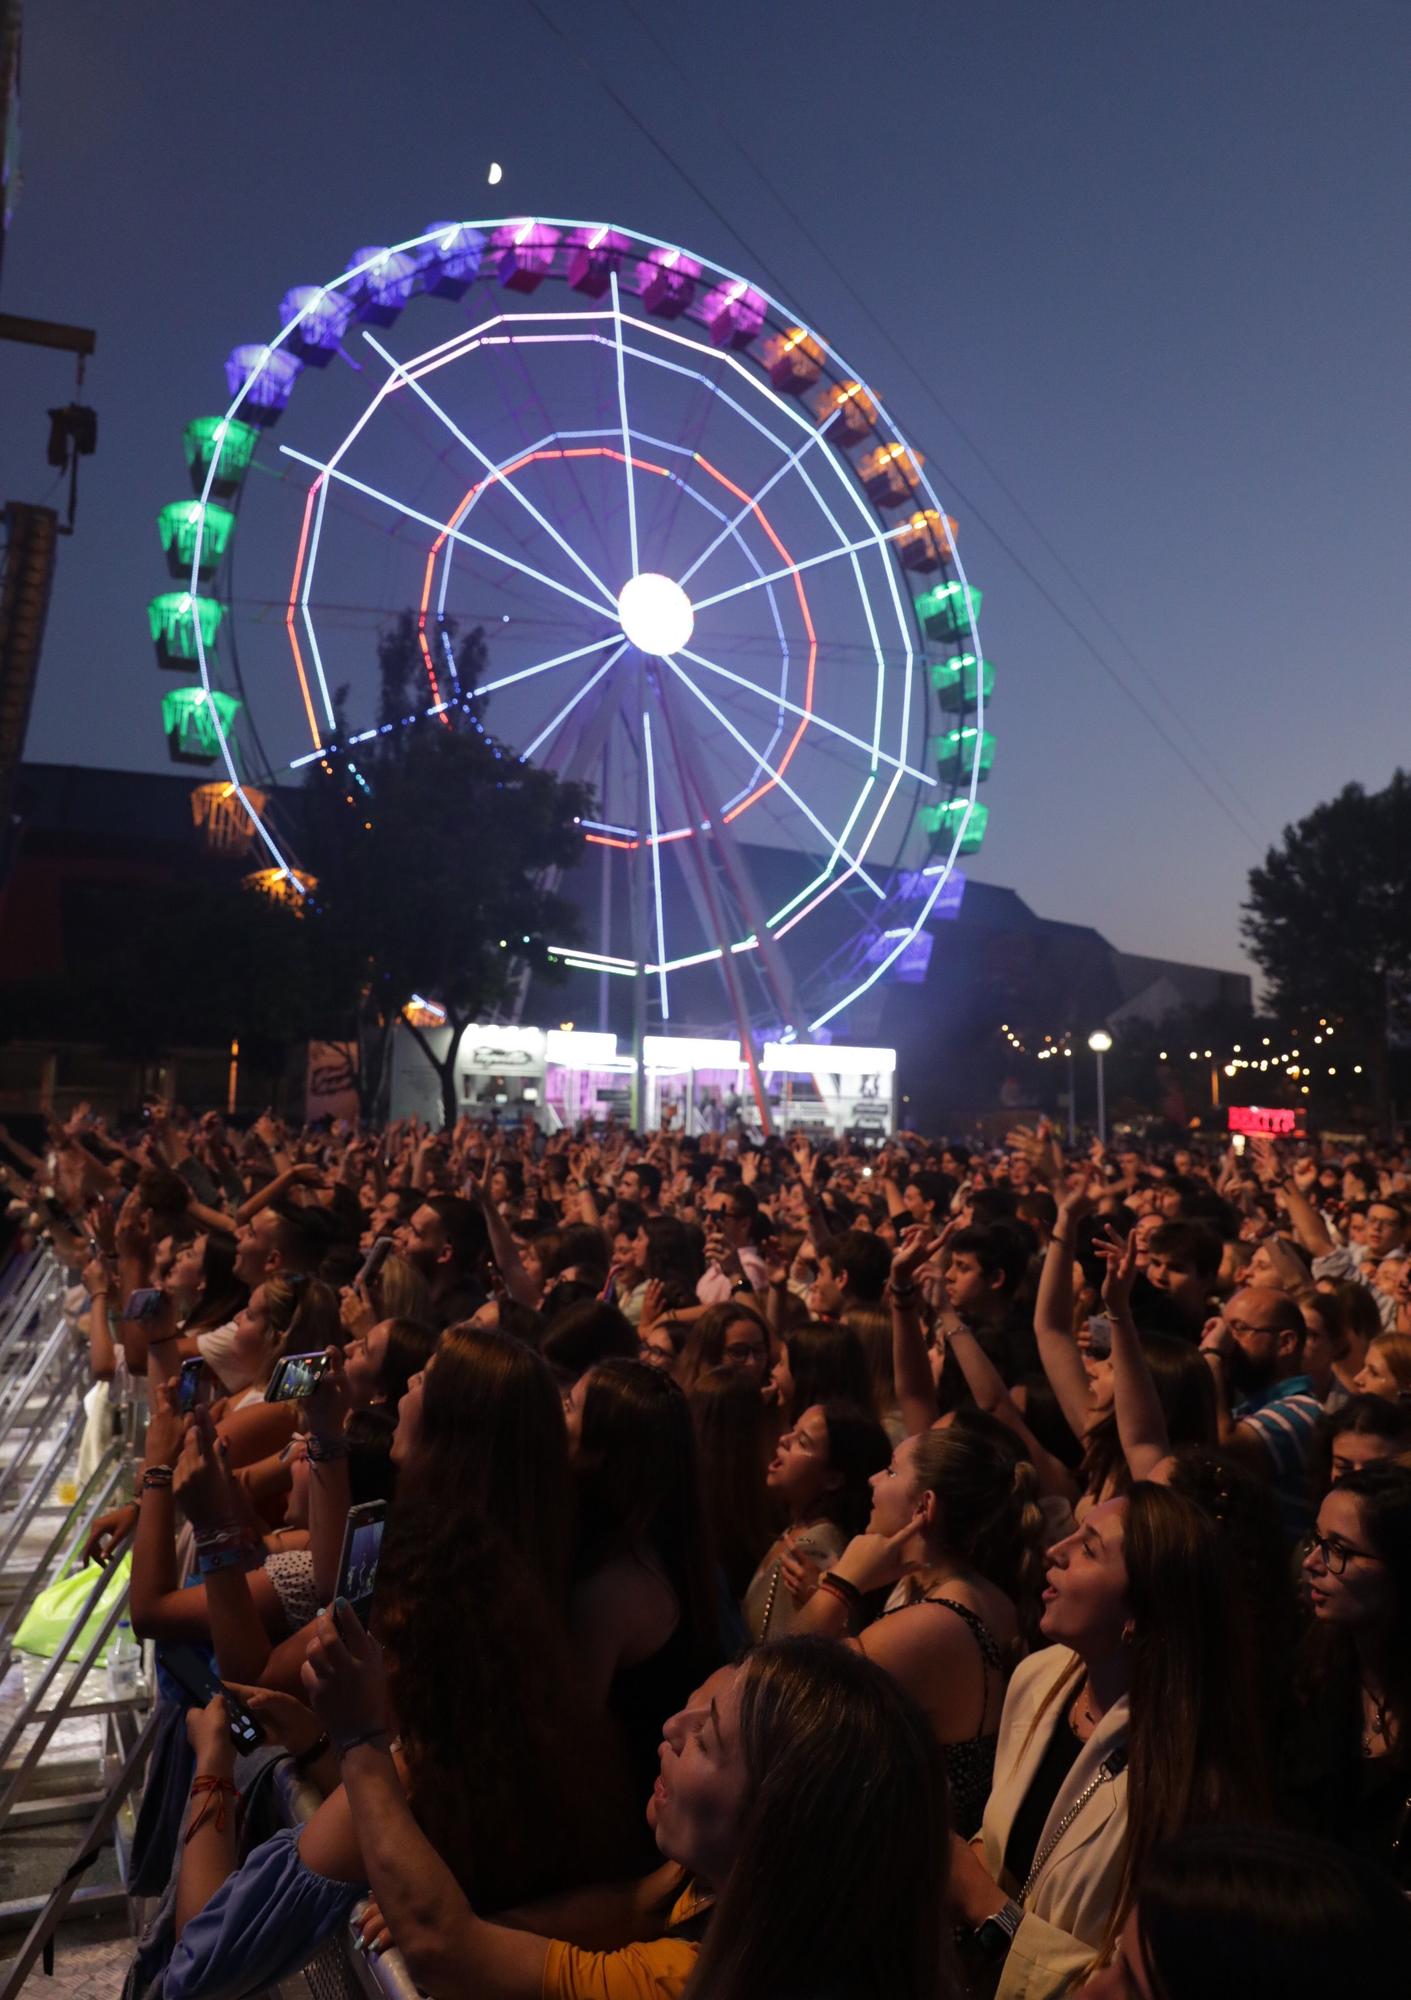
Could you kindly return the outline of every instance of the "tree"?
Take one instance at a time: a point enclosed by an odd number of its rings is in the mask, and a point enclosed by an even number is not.
[[[1291,1020],[1322,1014],[1341,1022],[1368,1051],[1381,1112],[1387,1105],[1388,1011],[1411,986],[1411,775],[1398,769],[1382,792],[1368,793],[1355,782],[1284,832],[1282,847],[1270,850],[1263,865],[1252,869],[1241,928],[1251,952],[1267,979],[1276,1008]]]
[[[383,1066],[391,1033],[413,993],[436,1002],[446,1010],[449,1044],[440,1056],[423,1030],[407,1025],[439,1078],[446,1125],[457,1118],[456,1064],[465,1028],[505,1001],[526,969],[538,978],[562,978],[548,946],[577,941],[576,911],[550,884],[554,872],[573,865],[582,854],[578,820],[593,809],[591,791],[524,762],[487,732],[467,708],[458,706],[371,739],[358,753],[356,773],[332,764],[309,781],[305,852],[318,882],[318,927],[358,981],[365,1076],[370,1085]],[[423,671],[416,621],[405,613],[379,643],[384,720]],[[462,697],[472,690],[487,660],[482,632],[477,627],[456,650]]]

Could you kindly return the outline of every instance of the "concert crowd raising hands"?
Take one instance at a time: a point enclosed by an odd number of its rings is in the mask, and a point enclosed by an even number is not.
[[[131,1538],[131,1620],[140,1639],[205,1650],[226,1690],[201,1707],[162,1675],[166,1755],[143,1808],[168,1824],[171,1879],[130,1989],[175,1999],[258,1990],[303,1963],[354,1913],[369,1954],[395,1949],[428,1995],[954,2000],[966,1995],[1214,2000],[1398,1991],[1411,1950],[1411,1147],[1133,1138],[1075,1153],[1043,1124],[995,1143],[907,1135],[887,1144],[615,1130],[295,1128],[267,1113],[247,1129],[157,1104],[133,1133],[79,1111],[32,1150],[0,1128],[10,1242],[44,1236],[67,1271],[95,1382],[121,1381],[146,1414],[135,1500],[94,1524],[91,1555],[110,1562]],[[241,1818],[257,1764],[286,1756],[322,1800],[305,1823],[251,1844]],[[232,1741],[232,1706],[254,1718],[258,1753]]]

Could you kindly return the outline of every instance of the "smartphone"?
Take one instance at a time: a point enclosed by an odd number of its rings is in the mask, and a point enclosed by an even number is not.
[[[1088,1353],[1094,1360],[1110,1357],[1112,1342],[1112,1328],[1110,1318],[1106,1315],[1093,1315],[1088,1318]]]
[[[176,1393],[176,1410],[182,1414],[188,1414],[195,1409],[202,1384],[205,1367],[204,1360],[199,1355],[186,1358],[181,1364]]]
[[[1232,1143],[1233,1149],[1237,1156],[1242,1156],[1246,1148],[1246,1135],[1242,1132],[1237,1132],[1232,1135]]]
[[[330,1367],[329,1356],[324,1351],[284,1356],[276,1365],[265,1392],[265,1400],[272,1403],[307,1398]]]
[[[162,1303],[163,1293],[158,1287],[135,1288],[129,1295],[124,1308],[123,1317],[125,1321],[147,1321],[156,1315]]]
[[[383,1235],[376,1238],[370,1248],[354,1281],[354,1289],[364,1291],[376,1279],[393,1248],[393,1237]]]
[[[349,1602],[362,1623],[366,1624],[372,1603],[381,1544],[385,1525],[386,1501],[377,1500],[350,1507],[347,1517],[339,1570],[338,1595]]]
[[[164,1645],[159,1652],[160,1663],[189,1697],[193,1706],[205,1707],[218,1694],[223,1695],[226,1704],[231,1741],[241,1750],[250,1751],[260,1747],[265,1741],[263,1732],[251,1711],[219,1678],[203,1656],[192,1647],[184,1645]]]

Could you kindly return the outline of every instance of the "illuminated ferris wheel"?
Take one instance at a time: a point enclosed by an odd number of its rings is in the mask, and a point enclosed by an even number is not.
[[[436,224],[399,245],[361,249],[325,283],[287,292],[272,340],[234,348],[225,365],[229,407],[186,428],[194,497],[164,507],[158,523],[175,585],[148,606],[160,664],[185,675],[163,700],[164,726],[176,760],[217,765],[253,823],[269,883],[297,896],[306,882],[269,799],[316,763],[372,796],[358,760],[377,733],[474,719],[517,755],[589,784],[598,803],[581,834],[601,873],[601,930],[592,947],[564,944],[564,961],[603,980],[631,978],[656,1021],[701,1023],[701,968],[712,968],[737,1033],[820,1034],[914,948],[958,858],[980,845],[987,812],[976,796],[994,755],[985,712],[992,685],[952,521],[883,403],[818,333],[746,280],[656,239],[605,225],[539,218]],[[380,712],[375,638],[406,607],[413,612],[421,686],[394,716]],[[474,685],[461,682],[455,635],[482,628],[489,664]]]

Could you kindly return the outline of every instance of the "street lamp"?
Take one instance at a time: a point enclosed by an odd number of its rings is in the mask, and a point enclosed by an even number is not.
[[[1105,1029],[1098,1029],[1091,1033],[1088,1039],[1088,1046],[1096,1054],[1097,1068],[1097,1123],[1099,1143],[1105,1146],[1106,1138],[1104,1078],[1104,1056],[1113,1047],[1113,1038]]]

